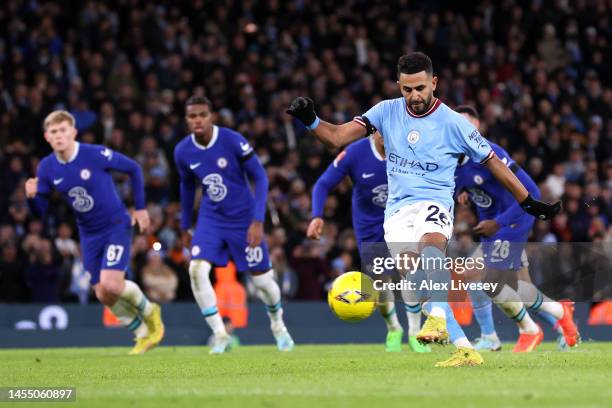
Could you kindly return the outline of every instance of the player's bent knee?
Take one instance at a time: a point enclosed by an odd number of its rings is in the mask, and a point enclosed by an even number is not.
[[[189,265],[189,273],[192,284],[197,286],[203,280],[210,280],[210,273],[212,269],[212,265],[209,261],[203,260],[192,260]]]
[[[95,294],[97,299],[103,304],[110,307],[110,306],[114,305],[118,298],[118,295],[113,295],[111,292],[107,291],[105,287],[100,283],[94,287]]]
[[[259,288],[262,287],[266,287],[270,281],[274,281],[274,273],[273,269],[270,269],[266,271],[252,271],[251,274],[253,278],[252,280],[255,287]]]
[[[125,281],[123,276],[112,275],[112,277],[102,275],[99,285],[104,291],[106,293],[110,296],[117,297],[122,294],[125,287]]]

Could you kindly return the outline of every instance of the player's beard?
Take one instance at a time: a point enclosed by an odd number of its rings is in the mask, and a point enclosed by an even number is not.
[[[418,115],[424,114],[429,108],[431,104],[432,98],[433,100],[433,95],[431,95],[426,99],[424,99],[422,103],[415,105],[413,105],[412,101],[410,104],[410,108],[412,112]]]

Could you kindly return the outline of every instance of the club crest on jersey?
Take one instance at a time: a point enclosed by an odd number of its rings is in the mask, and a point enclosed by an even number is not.
[[[223,168],[227,167],[228,162],[226,161],[228,160],[223,157],[219,157],[221,158],[218,158],[217,163],[218,167],[223,169]]]
[[[482,177],[478,174],[474,175],[474,182],[479,185],[483,184],[484,181]]]
[[[91,173],[89,169],[85,168],[81,170],[80,175],[81,179],[86,180],[87,180],[91,177]]]
[[[418,131],[414,130],[413,130],[408,133],[407,139],[410,144],[416,144],[420,139],[420,134]]]

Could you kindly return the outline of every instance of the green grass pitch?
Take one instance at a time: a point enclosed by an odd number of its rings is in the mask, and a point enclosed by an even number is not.
[[[0,386],[41,387],[76,386],[77,403],[53,403],[52,406],[118,407],[192,407],[324,407],[442,407],[605,407],[612,401],[612,343],[585,343],[570,352],[556,352],[554,344],[545,344],[535,353],[519,355],[506,351],[485,354],[485,366],[474,368],[442,369],[432,367],[435,362],[446,357],[452,349],[437,347],[429,355],[418,355],[405,350],[400,354],[385,353],[382,344],[360,345],[298,345],[292,353],[280,353],[272,346],[244,346],[224,355],[208,356],[206,347],[161,347],[141,356],[127,356],[128,348],[96,348],[0,350]],[[18,407],[48,405],[19,403]]]

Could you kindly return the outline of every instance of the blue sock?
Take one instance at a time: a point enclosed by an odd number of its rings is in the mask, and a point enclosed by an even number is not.
[[[488,295],[481,290],[470,290],[469,292],[471,301],[473,308],[474,315],[479,325],[481,331],[481,335],[491,335],[496,332],[493,319],[492,306],[492,302]]]
[[[542,320],[549,324],[554,328],[556,325],[558,321],[559,320],[549,313],[541,310],[538,310],[536,313]]]

